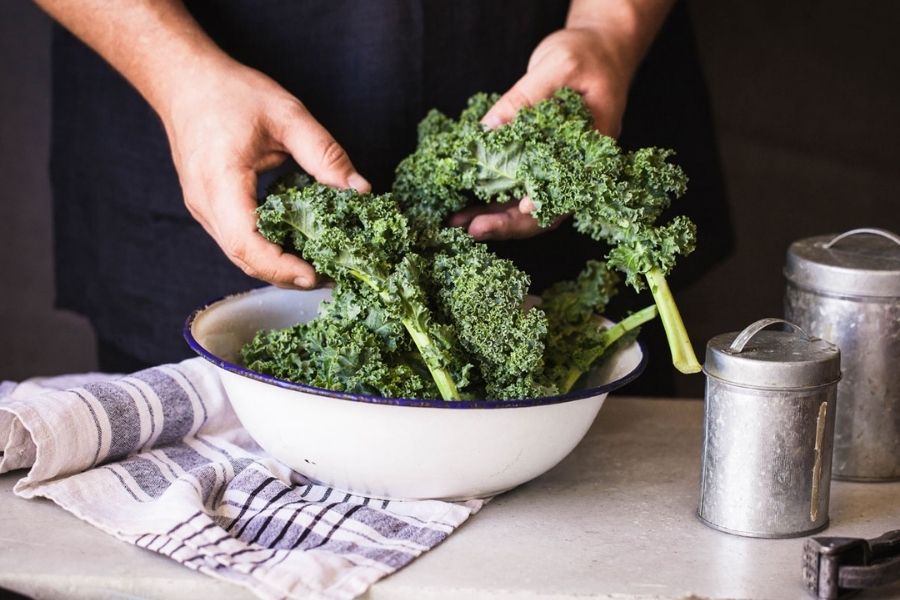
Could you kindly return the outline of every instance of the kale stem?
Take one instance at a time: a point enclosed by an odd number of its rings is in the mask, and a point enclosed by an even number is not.
[[[419,329],[413,322],[403,319],[402,322],[409,332],[433,378],[444,400],[460,400],[460,395],[453,378],[447,370],[435,364],[431,357],[435,354],[433,341],[428,333]]]
[[[427,331],[423,330],[412,319],[400,319],[409,333],[438,388],[444,400],[460,400],[460,395],[452,376],[448,371],[437,364],[434,357],[439,353],[431,337]],[[378,284],[376,279],[358,269],[348,269],[349,273],[376,291],[381,299],[387,304],[391,303],[391,298]]]
[[[628,332],[651,320],[657,316],[658,311],[656,305],[652,305],[632,314],[604,331],[599,343],[591,352],[588,364],[591,365],[606,352],[606,350]],[[580,368],[572,367],[567,374],[560,388],[560,393],[568,393],[584,372]]]
[[[674,366],[681,372],[687,374],[701,372],[701,367],[696,357],[688,335],[679,312],[664,275],[659,269],[653,269],[644,274],[652,293],[667,336]]]

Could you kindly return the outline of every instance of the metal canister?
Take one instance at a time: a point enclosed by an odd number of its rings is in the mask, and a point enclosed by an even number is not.
[[[840,350],[825,340],[808,336],[801,328],[780,319],[769,318],[755,322],[742,331],[718,335],[708,342],[704,367],[706,383],[701,486],[698,516],[707,525],[726,532],[751,537],[780,538],[806,535],[827,527],[829,500],[832,440],[834,429],[836,389],[840,376]],[[786,324],[790,331],[763,330],[776,323]]]
[[[843,378],[838,387],[838,402],[834,445],[833,476],[838,479],[865,481],[900,480],[900,236],[882,229],[856,229],[837,236],[831,235],[808,238],[793,243],[788,250],[785,271],[787,282],[785,301],[786,319],[796,323],[810,333],[836,343],[841,348]]]

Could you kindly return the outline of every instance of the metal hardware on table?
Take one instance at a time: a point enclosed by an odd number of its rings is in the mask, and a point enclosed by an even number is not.
[[[880,587],[900,580],[900,530],[894,530],[871,540],[840,537],[817,537],[807,540],[804,545],[802,571],[805,586],[809,592],[821,600],[835,600],[849,596],[859,590]]]

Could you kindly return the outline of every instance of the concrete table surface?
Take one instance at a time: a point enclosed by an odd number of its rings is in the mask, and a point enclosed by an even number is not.
[[[712,530],[696,520],[703,402],[686,400],[656,400],[614,397],[608,400],[587,436],[570,456],[545,475],[493,500],[443,543],[401,571],[377,583],[365,597],[371,600],[485,600],[642,599],[808,599],[800,578],[801,539],[775,540],[743,538]],[[250,592],[190,571],[166,558],[119,541],[82,522],[47,501],[17,499],[10,490],[21,472],[0,476],[0,585],[39,598],[251,599]],[[873,484],[832,482],[830,526],[823,534],[871,538],[900,526],[900,482]],[[859,595],[860,600],[900,598],[900,584]]]

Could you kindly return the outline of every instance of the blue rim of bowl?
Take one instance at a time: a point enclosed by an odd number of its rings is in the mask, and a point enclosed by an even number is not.
[[[639,340],[635,340],[641,351],[641,359],[638,365],[620,378],[597,387],[575,390],[562,395],[515,400],[455,400],[400,398],[385,397],[361,393],[342,392],[289,381],[255,371],[217,356],[210,352],[197,341],[192,332],[192,325],[199,315],[216,304],[230,298],[246,294],[262,288],[256,288],[245,292],[224,296],[206,303],[192,312],[185,321],[183,328],[183,336],[191,349],[201,357],[226,371],[281,388],[337,399],[375,404],[399,406],[456,409],[495,409],[540,406],[568,402],[609,393],[626,385],[642,374],[646,367],[648,358],[645,345]]]

